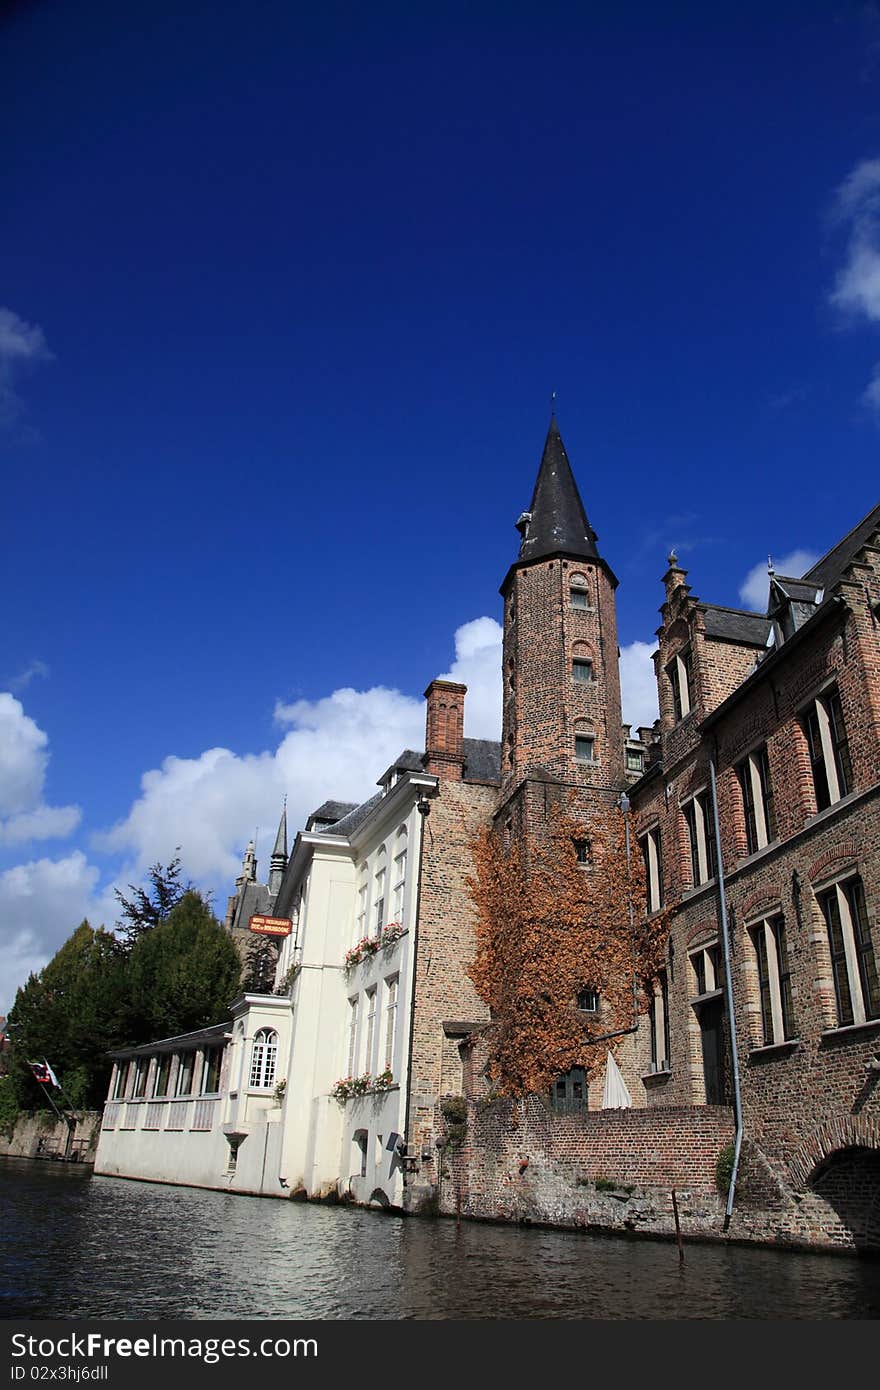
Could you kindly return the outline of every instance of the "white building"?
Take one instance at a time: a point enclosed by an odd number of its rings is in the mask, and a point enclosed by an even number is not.
[[[417,898],[424,819],[439,779],[422,771],[423,755],[406,751],[380,780],[380,792],[361,806],[329,802],[313,814],[296,840],[273,909],[274,916],[292,921],[278,960],[275,995],[243,994],[232,1004],[230,1021],[198,1032],[116,1052],[95,1172],[270,1195],[339,1196],[402,1207]]]

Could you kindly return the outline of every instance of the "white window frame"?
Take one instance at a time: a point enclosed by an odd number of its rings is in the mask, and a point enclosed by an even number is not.
[[[785,923],[781,913],[775,913],[769,917],[759,919],[748,924],[747,929],[751,941],[758,987],[760,1046],[775,1046],[790,1040],[795,1036],[793,1011],[790,1007],[787,1028],[782,993],[783,972],[781,968],[779,947],[777,935],[778,930],[788,961],[788,949],[785,934]],[[763,943],[767,965],[767,979],[770,1007],[769,1031],[765,1026],[760,984],[761,967],[759,942]],[[789,982],[789,998],[791,1002],[790,985],[791,974],[790,967],[785,973]]]
[[[372,1058],[374,1046],[377,1004],[377,987],[373,986],[365,991],[367,1012],[366,1023],[366,1035],[364,1068],[365,1072],[372,1074],[373,1067]]]
[[[684,646],[673,658],[666,668],[672,691],[675,722],[679,723],[690,714],[693,706],[691,682],[685,657],[690,655],[690,667],[692,675],[693,664],[692,649]]]
[[[865,997],[855,929],[846,887],[859,882],[866,916],[865,929],[868,935],[870,955],[875,975],[878,968],[870,930],[864,881],[859,874],[849,873],[832,884],[826,885],[817,891],[817,900],[824,920],[835,993],[835,1002],[838,1027],[857,1026],[880,1017],[880,1011],[867,1013],[869,1002]],[[838,979],[825,902],[833,893],[836,897],[844,956],[841,963],[846,973],[852,1018],[848,1020],[841,1006]]]
[[[828,792],[828,806],[835,804],[851,791],[852,787],[847,790],[842,789],[841,768],[838,759],[838,752],[833,739],[828,704],[834,696],[840,705],[840,694],[837,686],[833,685],[820,693],[806,708],[802,714],[810,759],[817,809],[821,811],[828,808],[820,805],[819,789],[816,785],[816,765],[812,755],[812,742],[808,725],[810,714],[815,711],[819,731],[823,770]],[[845,726],[843,726],[841,740],[846,749],[851,781],[852,777],[851,758]],[[843,719],[841,707],[841,724]]]
[[[356,1076],[357,1060],[357,1041],[359,1017],[359,994],[349,998],[348,1055],[348,1064],[347,1071],[349,1076]]]
[[[385,1029],[384,1051],[385,1063],[384,1070],[393,1072],[394,1048],[396,1037],[396,1027],[399,981],[399,977],[395,975],[386,980]]]
[[[715,856],[713,854],[714,842],[709,840],[714,833],[707,789],[703,788],[685,801],[681,807],[687,829],[690,854],[690,867],[694,888],[702,886],[717,876],[717,863],[712,871]],[[693,808],[693,826],[689,817],[689,808]]]
[[[766,805],[773,800],[773,790],[770,780],[769,757],[766,744],[762,744],[750,753],[737,767],[743,799],[748,849],[748,853],[755,853],[769,844],[777,838],[777,828],[769,824]],[[744,784],[746,778],[749,787],[754,828],[754,847],[750,842],[752,837],[749,833],[749,806],[746,802]],[[762,753],[766,767],[768,794],[765,798],[764,785],[761,775],[761,759]]]
[[[278,1035],[274,1029],[265,1027],[258,1030],[253,1039],[251,1051],[251,1060],[248,1089],[264,1091],[274,1088],[277,1067]]]
[[[653,826],[638,837],[646,867],[646,910],[649,915],[659,910],[663,904],[662,848],[659,826]]]

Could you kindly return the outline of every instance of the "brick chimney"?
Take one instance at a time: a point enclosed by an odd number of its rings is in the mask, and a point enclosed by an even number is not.
[[[425,746],[426,752],[425,771],[446,780],[461,781],[464,761],[463,744],[463,726],[464,702],[467,686],[440,679],[432,682],[424,693],[427,701]]]

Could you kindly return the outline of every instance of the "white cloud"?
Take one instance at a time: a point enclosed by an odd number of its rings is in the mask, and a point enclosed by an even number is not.
[[[23,843],[27,841],[62,837],[71,833],[79,823],[82,814],[77,806],[51,807],[45,804],[42,798],[48,760],[48,737],[24,711],[23,705],[8,692],[0,692],[0,843]]]
[[[8,683],[10,690],[18,692],[25,689],[35,677],[47,677],[50,673],[50,669],[47,664],[37,658],[29,664],[25,669],[16,676],[10,679]]]
[[[20,813],[0,823],[0,844],[21,844],[34,841],[65,838],[74,832],[81,820],[82,813],[78,806],[53,807],[42,805],[31,811]]]
[[[631,725],[634,730],[639,727],[650,727],[659,716],[656,678],[652,654],[656,648],[656,644],[635,641],[620,650],[620,672],[623,721]]]
[[[880,321],[880,160],[864,160],[854,168],[837,190],[834,209],[837,221],[847,228],[848,236],[844,265],[838,273],[830,299],[833,305],[847,312],[865,317],[874,322]]]
[[[18,865],[0,874],[0,921],[2,925],[3,957],[1,1011],[6,1012],[13,1002],[15,989],[26,980],[29,974],[42,968],[86,916],[94,925],[111,924],[115,919],[115,901],[111,895],[96,895],[99,870],[88,863],[83,852],[77,851],[59,860],[41,859]]]
[[[129,876],[135,881],[153,862],[169,862],[179,845],[184,873],[206,888],[216,884],[221,893],[231,891],[246,841],[259,826],[258,853],[261,877],[266,871],[284,794],[288,796],[288,818],[292,831],[304,825],[307,815],[329,798],[359,803],[375,793],[377,779],[405,748],[424,748],[425,701],[392,689],[377,687],[361,691],[344,687],[321,699],[277,704],[274,718],[286,731],[276,750],[241,756],[226,748],[214,748],[193,759],[165,758],[160,768],[147,771],[141,779],[141,794],[122,821],[93,839],[98,848],[127,855]],[[469,736],[499,739],[501,718],[501,628],[493,619],[482,617],[461,626],[455,634],[455,660],[447,678],[467,683],[466,728]]]
[[[767,560],[758,563],[750,569],[739,589],[740,599],[747,608],[759,612],[765,613],[769,595],[769,582]],[[817,553],[804,549],[796,549],[783,556],[773,559],[773,568],[779,575],[797,578],[801,576],[814,565],[819,557]]]
[[[863,394],[863,402],[872,410],[880,414],[880,363],[877,363],[874,368],[872,376],[868,386]]]
[[[19,414],[21,403],[13,387],[13,379],[20,369],[39,362],[52,360],[52,355],[48,348],[43,331],[38,325],[29,324],[8,308],[0,306],[0,422],[10,423]]]
[[[457,628],[455,635],[455,660],[450,670],[443,678],[464,684],[469,688],[465,703],[465,734],[470,737],[500,741],[502,717],[502,654],[503,628],[493,619],[484,615]]]

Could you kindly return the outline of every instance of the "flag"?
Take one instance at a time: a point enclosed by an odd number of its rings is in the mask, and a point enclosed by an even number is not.
[[[35,1080],[43,1084],[50,1084],[55,1088],[60,1089],[59,1083],[48,1061],[44,1059],[44,1062],[30,1062]]]

